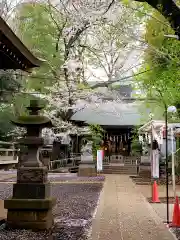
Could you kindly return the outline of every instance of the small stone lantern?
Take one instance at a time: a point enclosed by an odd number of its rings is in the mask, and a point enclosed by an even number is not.
[[[26,147],[27,151],[20,166],[17,171],[17,182],[13,186],[13,194],[12,198],[4,201],[4,207],[8,210],[7,219],[7,223],[9,227],[14,228],[19,228],[37,230],[43,230],[48,229],[52,227],[53,223],[52,209],[55,203],[55,199],[50,197],[50,184],[48,181],[48,169],[42,165],[38,158],[38,151],[39,147],[43,145],[43,140],[40,136],[42,128],[48,127],[52,127],[52,123],[48,118],[44,116],[38,115],[38,113],[42,108],[38,106],[37,100],[31,100],[30,106],[26,108],[30,111],[28,116],[20,116],[12,121],[16,125],[20,127],[24,127],[27,129],[27,133],[24,138],[20,139],[20,144]]]
[[[83,177],[92,177],[97,176],[97,172],[95,166],[95,164],[93,158],[92,147],[92,143],[90,140],[82,150],[81,159],[80,166],[79,164],[78,176]]]

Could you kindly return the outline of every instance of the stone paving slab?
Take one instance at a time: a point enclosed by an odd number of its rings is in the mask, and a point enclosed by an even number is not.
[[[161,240],[174,240],[173,236],[162,222],[162,220],[156,213],[151,206],[146,200],[136,187],[130,178],[126,175],[106,175],[106,179],[103,190],[101,194],[101,198],[95,219],[93,221],[92,229],[91,240]]]
[[[151,204],[152,207],[158,215],[164,222],[167,221],[167,205],[163,203],[159,204]],[[174,204],[169,204],[169,220],[172,221],[172,217],[173,213]]]
[[[2,200],[0,200],[0,220],[5,219],[6,219],[7,215],[7,211],[8,210],[4,209],[4,201]]]

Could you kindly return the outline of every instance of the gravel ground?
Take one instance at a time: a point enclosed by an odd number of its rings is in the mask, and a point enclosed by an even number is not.
[[[11,196],[12,196],[13,186],[13,185],[8,183],[7,185],[7,183],[5,184],[1,183],[0,186],[0,199],[3,200]]]
[[[52,230],[47,232],[35,232],[23,230],[8,230],[2,229],[0,232],[0,240],[58,240],[87,240],[88,230],[90,227],[93,214],[96,208],[99,197],[99,195],[103,185],[102,182],[102,178],[97,178],[93,181],[99,181],[98,184],[89,183],[83,184],[53,184],[51,190],[51,195],[57,198],[56,205],[53,210],[53,214],[55,218],[55,224]],[[7,184],[0,183],[0,199],[4,199],[12,195],[12,184]],[[63,177],[60,179],[66,181]],[[76,182],[78,177],[75,177]],[[57,181],[57,178],[53,179]]]
[[[51,181],[84,181],[88,182],[99,181],[104,181],[105,179],[105,177],[100,175],[95,177],[79,177],[75,174],[71,174],[67,175],[69,174],[65,175],[66,174],[62,175],[64,174],[60,175],[56,175],[58,176],[50,175],[49,174],[48,179]]]

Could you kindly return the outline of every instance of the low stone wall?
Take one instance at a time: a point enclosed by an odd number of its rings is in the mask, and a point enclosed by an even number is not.
[[[140,164],[139,167],[139,171],[138,172],[139,176],[146,177],[151,177],[151,168],[150,164]]]

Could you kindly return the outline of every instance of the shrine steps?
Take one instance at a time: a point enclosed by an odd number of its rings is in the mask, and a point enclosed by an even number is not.
[[[104,165],[103,168],[103,173],[106,174],[124,174],[133,175],[137,175],[137,167],[134,165],[123,165],[125,166],[119,165],[111,164],[109,165]]]

